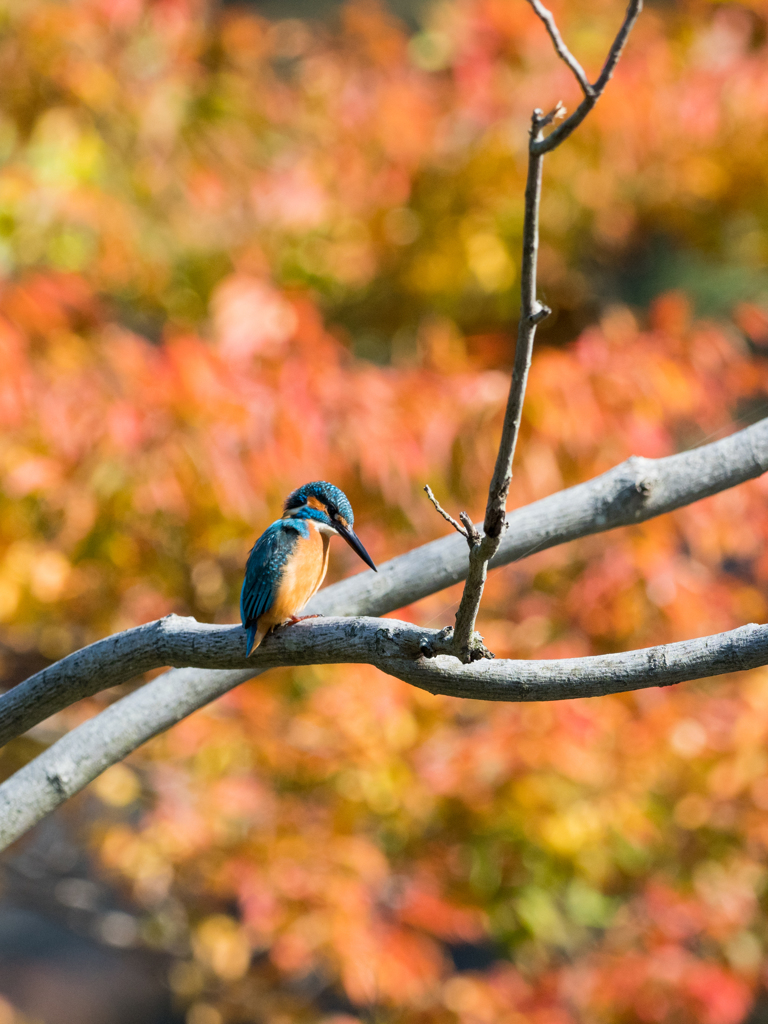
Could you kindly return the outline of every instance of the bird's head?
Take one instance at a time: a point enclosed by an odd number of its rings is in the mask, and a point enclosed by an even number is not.
[[[376,566],[353,530],[354,514],[348,498],[338,487],[325,481],[315,481],[304,485],[291,493],[285,501],[283,518],[294,518],[311,520],[342,537],[366,564],[376,572]]]

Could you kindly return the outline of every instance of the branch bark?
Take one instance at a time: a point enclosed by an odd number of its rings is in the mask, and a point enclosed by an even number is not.
[[[602,475],[511,512],[507,518],[509,525],[490,568],[498,567],[571,540],[653,518],[768,472],[768,418],[724,439],[687,452],[656,460],[634,456]],[[164,661],[134,654],[132,634],[157,631],[155,622],[97,642],[50,666],[0,696],[0,746],[66,706],[105,687],[117,685],[159,665],[174,664],[169,647]],[[336,616],[381,616],[463,580],[469,571],[466,540],[451,534],[380,565],[378,574],[363,572],[320,591],[308,606],[308,613]],[[82,686],[94,647],[102,652],[109,679],[92,688]],[[232,672],[232,687],[272,666],[252,659],[247,662],[251,670]],[[187,656],[194,656],[195,637],[191,637]]]
[[[721,440],[681,453],[656,460],[633,456],[602,475],[510,512],[507,517],[509,528],[503,533],[499,550],[489,566],[495,568],[574,539],[653,518],[768,472],[768,418]],[[412,603],[465,579],[468,571],[466,540],[450,534],[380,565],[378,574],[364,572],[323,589],[308,606],[308,611],[330,615],[382,615]]]
[[[521,270],[521,305],[513,373],[497,459],[489,490],[482,537],[465,534],[470,544],[469,571],[457,615],[453,640],[455,653],[464,662],[493,657],[475,634],[475,625],[490,562],[497,553],[506,524],[506,505],[512,478],[512,465],[519,432],[537,325],[551,313],[537,298],[537,263],[539,239],[539,215],[544,154],[559,146],[584,119],[600,97],[612,75],[632,27],[642,8],[642,0],[631,0],[622,25],[612,45],[600,76],[594,85],[590,84],[582,67],[564,43],[551,13],[539,0],[529,0],[535,12],[545,25],[558,55],[572,71],[584,94],[584,99],[575,113],[545,139],[543,130],[565,112],[560,103],[545,116],[539,108],[533,111],[530,131]]]
[[[360,618],[302,622],[271,635],[258,651],[259,670],[279,664],[366,662],[432,693],[501,701],[551,700],[590,696],[674,683],[768,664],[768,626],[754,624],[713,636],[621,654],[546,661],[482,660],[467,665],[446,654],[433,655],[432,645],[444,649],[447,636],[394,620]],[[254,674],[252,669],[230,669],[243,664],[243,628],[210,626],[171,615],[165,619],[123,634],[123,655],[143,665],[153,655],[158,665],[169,655],[198,666],[225,665],[231,670],[202,672],[192,667],[168,672],[75,729],[0,786],[0,850],[6,847],[45,815],[139,745]],[[107,648],[97,643],[79,653],[90,652],[89,676],[101,687],[115,682],[105,674],[120,671]]]

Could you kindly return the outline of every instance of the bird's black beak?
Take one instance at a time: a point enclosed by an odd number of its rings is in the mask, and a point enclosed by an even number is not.
[[[336,520],[334,527],[338,533],[349,545],[362,560],[374,571],[378,571],[374,563],[361,542],[353,530],[348,526],[343,525]]]

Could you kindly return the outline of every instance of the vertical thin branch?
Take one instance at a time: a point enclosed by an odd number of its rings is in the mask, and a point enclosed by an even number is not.
[[[552,312],[537,300],[537,264],[539,237],[539,215],[544,154],[554,149],[574,131],[594,106],[610,80],[632,27],[642,9],[643,0],[630,0],[622,25],[611,47],[598,80],[591,86],[582,67],[564,43],[550,11],[538,0],[528,0],[545,26],[557,53],[574,75],[585,96],[575,112],[545,138],[542,130],[566,113],[560,102],[547,116],[539,108],[533,111],[530,133],[528,171],[526,188],[521,275],[521,306],[513,373],[497,459],[489,491],[484,523],[484,536],[460,527],[437,506],[439,511],[461,531],[469,545],[469,570],[456,620],[453,644],[456,655],[464,662],[492,656],[475,634],[474,629],[490,561],[498,550],[506,521],[506,505],[512,478],[512,464],[520,428],[525,393],[537,325]]]
[[[536,298],[537,264],[539,239],[539,214],[542,180],[543,156],[535,153],[529,150],[528,178],[526,183],[521,282],[521,307],[513,373],[500,445],[490,489],[484,524],[484,536],[470,547],[469,571],[455,622],[454,647],[463,661],[488,656],[490,652],[474,639],[474,629],[490,561],[498,550],[506,520],[506,503],[512,477],[511,467],[520,426],[524,396],[531,363],[536,327],[550,312],[548,308],[539,304]],[[531,146],[540,140],[544,124],[550,122],[538,108],[533,112],[530,134]]]
[[[542,138],[543,127],[554,119],[555,112],[545,118],[541,110],[533,111],[530,134],[528,174],[526,183],[521,276],[521,305],[513,372],[500,444],[485,513],[484,530],[486,537],[499,537],[502,531],[506,513],[506,504],[512,477],[512,463],[519,433],[524,399],[537,325],[550,314],[550,309],[538,303],[536,296],[539,237],[539,215],[542,181],[543,155],[535,152],[534,147]]]

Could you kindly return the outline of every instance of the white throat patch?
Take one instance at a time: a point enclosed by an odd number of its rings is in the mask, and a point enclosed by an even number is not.
[[[319,533],[325,536],[332,536],[337,535],[337,530],[333,527],[327,524],[319,522],[316,520],[309,520]]]

